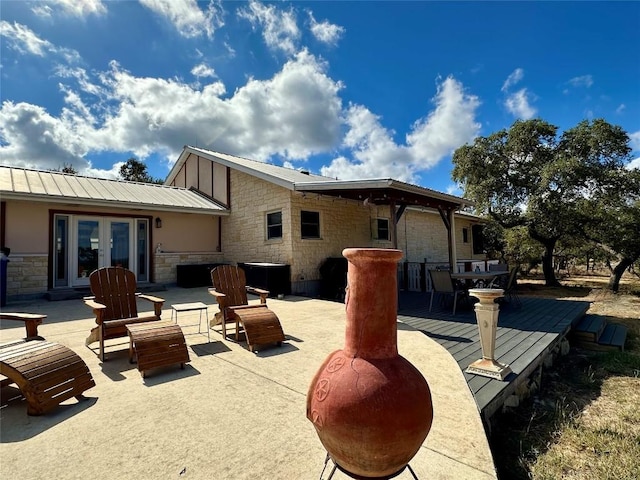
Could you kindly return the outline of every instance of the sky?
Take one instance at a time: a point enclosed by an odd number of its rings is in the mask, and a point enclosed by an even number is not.
[[[122,164],[132,157],[144,162],[151,177],[165,178],[186,144],[342,179],[391,178],[457,195],[463,194],[451,177],[453,152],[462,145],[511,126],[518,119],[542,118],[564,132],[584,120],[602,118],[623,128],[631,138],[632,165],[640,168],[640,2],[424,2],[372,1],[238,2],[179,0],[106,1],[98,0],[0,1],[0,164],[50,170],[72,165],[80,174],[115,179]]]

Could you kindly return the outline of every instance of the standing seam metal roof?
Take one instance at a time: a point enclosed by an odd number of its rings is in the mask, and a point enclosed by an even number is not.
[[[81,204],[98,205],[122,208],[131,208],[151,210],[175,210],[217,214],[227,214],[228,210],[214,201],[195,191],[179,187],[88,177],[77,175],[4,166],[0,166],[0,195],[4,198],[19,198],[34,201],[45,201],[61,203],[75,202]]]

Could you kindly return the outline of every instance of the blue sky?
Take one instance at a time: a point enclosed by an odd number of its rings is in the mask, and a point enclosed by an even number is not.
[[[151,176],[165,178],[185,143],[343,179],[392,178],[455,194],[462,194],[451,179],[451,155],[459,146],[509,126],[516,120],[539,117],[565,130],[585,119],[602,118],[625,129],[631,138],[634,165],[640,166],[640,2],[199,2],[184,0],[103,1],[97,0],[60,0],[52,1],[3,1],[0,5],[0,164],[55,169],[71,163],[81,174],[115,178],[121,164],[133,156],[146,163]]]

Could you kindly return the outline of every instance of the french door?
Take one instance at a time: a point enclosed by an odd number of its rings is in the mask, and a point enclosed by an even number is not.
[[[148,243],[148,221],[143,219],[97,216],[56,215],[54,230],[55,234],[54,257],[54,286],[88,286],[90,273],[96,269],[106,266],[120,266],[136,273],[138,280],[143,281],[148,279],[147,247]]]

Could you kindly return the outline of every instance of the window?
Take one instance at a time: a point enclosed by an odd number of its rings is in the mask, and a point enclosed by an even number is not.
[[[469,229],[467,228],[463,228],[462,231],[462,235],[463,243],[469,243]]]
[[[301,237],[304,239],[320,239],[320,219],[319,212],[305,211],[301,211]]]
[[[473,247],[473,254],[481,254],[485,253],[484,241],[483,234],[483,225],[472,225]]]
[[[373,233],[374,235],[374,239],[381,240],[389,240],[389,220],[385,218],[377,218],[375,220]]]
[[[267,239],[277,239],[282,238],[282,211],[267,213]]]

